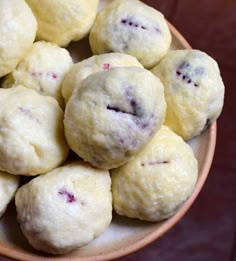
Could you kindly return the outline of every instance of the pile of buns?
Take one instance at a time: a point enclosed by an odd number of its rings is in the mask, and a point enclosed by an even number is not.
[[[164,17],[160,12],[137,0],[113,0],[98,13],[99,0],[93,0],[25,0],[0,0],[0,75],[1,79],[0,100],[0,214],[3,214],[9,202],[15,197],[17,217],[23,233],[29,242],[35,249],[54,254],[63,254],[87,244],[102,233],[111,224],[113,208],[120,215],[152,222],[157,222],[168,218],[174,214],[193,192],[198,176],[198,165],[192,149],[186,142],[203,132],[221,113],[224,97],[224,86],[217,63],[205,53],[197,50],[170,50],[171,40],[171,33]],[[71,41],[78,41],[88,36],[93,56],[76,64],[66,48]],[[32,176],[31,180],[22,186],[20,176]],[[70,150],[76,153],[72,158]]]

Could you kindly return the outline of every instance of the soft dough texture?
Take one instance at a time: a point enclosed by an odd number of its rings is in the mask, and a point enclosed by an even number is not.
[[[88,33],[93,24],[95,17],[96,17],[99,0],[44,0],[25,0],[30,6],[32,10],[38,21],[38,25],[37,38],[41,40],[45,40],[51,42],[53,42],[61,46],[66,46],[72,41],[77,41],[85,37]]]
[[[166,127],[164,125],[157,133],[148,145],[132,160],[125,165],[117,169],[111,170],[112,178],[113,205],[115,210],[118,214],[147,221],[160,221],[173,215],[185,200],[190,196],[194,189],[196,182],[198,173],[197,162],[191,149],[183,139]]]
[[[33,44],[33,48],[19,64],[15,70],[7,76],[3,84],[3,87],[6,88],[19,85],[23,85],[28,88],[34,89],[39,93],[43,95],[50,96],[56,99],[63,108],[64,100],[61,94],[61,88],[62,82],[65,76],[73,64],[72,58],[69,53],[66,49],[59,47],[55,44],[45,42],[41,41]]]
[[[8,172],[12,174],[27,175],[35,175],[43,173],[52,169],[58,166],[66,159],[68,152],[68,148],[64,137],[63,124],[63,113],[58,104],[53,98],[40,95],[33,90],[20,86],[8,89],[0,89],[0,170]]]
[[[165,96],[167,104],[167,110],[165,124],[185,139],[188,140],[198,135],[217,119],[222,110],[224,98],[224,86],[217,63],[209,55],[197,50],[179,50],[175,51],[170,51],[167,56],[151,71],[160,78],[165,87]]]
[[[98,15],[95,21],[95,23],[90,33],[90,44],[94,54],[98,54],[112,52],[120,52],[129,54],[135,56],[146,68],[150,68],[156,65],[159,61],[167,52],[170,46],[171,40],[171,35],[167,24],[162,14],[156,10],[136,0],[114,0],[103,9]]]
[[[97,167],[108,169],[120,166],[129,160],[135,154],[142,149],[160,127],[163,121],[165,115],[166,105],[164,98],[164,88],[159,79],[150,72],[144,69],[136,67],[127,67],[123,68],[115,68],[108,71],[103,71],[95,73],[86,78],[74,91],[66,107],[64,124],[66,137],[69,145],[80,157]]]
[[[14,196],[17,189],[18,188],[20,179],[19,176],[12,175],[2,171],[0,171],[0,217],[2,216],[5,211],[7,206],[10,202]]]
[[[37,23],[35,18],[32,12],[24,0],[1,0],[0,3],[0,77],[4,76],[13,70],[24,56],[28,52],[32,45],[36,35]]]
[[[126,54],[116,53],[111,53],[109,54],[105,54],[97,55],[93,56],[74,65],[66,76],[62,86],[62,94],[66,101],[66,103],[71,96],[73,91],[76,87],[80,85],[81,81],[90,75],[96,72],[104,70],[108,70],[115,67],[124,67],[135,66],[143,68],[143,66],[138,62],[136,58]]]
[[[24,234],[32,246],[39,250],[54,254],[64,254],[90,242],[104,231],[111,222],[112,214],[111,180],[108,171],[100,170],[93,168],[85,163],[79,162],[75,162],[68,165],[56,169],[45,175],[41,175],[19,189],[16,195],[16,200],[17,216]]]

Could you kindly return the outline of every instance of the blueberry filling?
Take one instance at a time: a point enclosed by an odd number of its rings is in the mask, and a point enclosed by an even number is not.
[[[109,63],[105,63],[103,66],[103,70],[109,70],[111,67]]]
[[[57,79],[58,77],[58,75],[56,73],[52,72],[37,72],[33,71],[29,73],[31,74],[30,75],[33,77],[39,77],[46,76],[50,78]]]
[[[156,165],[167,164],[170,162],[166,160],[167,161],[152,161],[145,163],[141,163],[141,166],[144,167],[148,165],[151,166]]]
[[[63,188],[59,190],[58,193],[60,195],[64,198],[65,198],[67,203],[72,203],[76,201],[74,194]]]
[[[189,63],[185,62],[182,62],[179,67],[179,70],[182,70],[189,67],[190,66]]]
[[[137,23],[133,22],[129,19],[122,19],[121,22],[121,24],[128,25],[129,26],[138,28],[139,27],[144,30],[147,30],[147,27],[144,26]]]
[[[107,109],[113,111],[117,113],[121,113],[128,114],[134,116],[136,116],[135,111],[131,112],[126,111],[116,106],[109,105],[108,104]],[[132,105],[131,107],[133,108]]]
[[[147,30],[151,29],[155,31],[156,32],[161,33],[160,29],[158,27],[150,28],[147,27],[143,25],[138,23],[131,20],[131,18],[125,18],[127,19],[122,19],[121,22],[121,24],[126,25],[131,27],[140,28],[143,30]]]
[[[130,112],[122,109],[120,107],[116,106],[109,105],[108,104],[107,109],[115,112],[116,113],[120,113],[127,114],[132,116],[135,124],[142,129],[146,129],[146,128],[150,127],[151,121],[152,123],[151,119],[153,116],[152,114],[152,117],[150,119],[142,118],[142,115],[141,110],[134,99],[133,98],[130,102],[130,106],[132,109]]]
[[[181,80],[189,85],[191,85],[195,87],[199,87],[199,84],[193,81],[193,77],[197,75],[198,75],[202,76],[200,75],[204,74],[204,68],[202,67],[198,67],[194,69],[192,67],[189,63],[185,62],[182,62],[178,67],[176,71],[176,77],[180,80]]]
[[[133,92],[134,87],[130,85],[125,89],[124,97],[127,104],[128,102],[129,108],[130,109],[125,109],[120,106],[108,104],[106,108],[109,110],[116,112],[114,113],[119,113],[128,114],[133,117],[132,118],[132,119],[136,126],[137,126],[142,129],[147,129],[150,131],[150,135],[152,134],[152,130],[154,126],[154,114],[146,115],[140,105],[134,97]]]

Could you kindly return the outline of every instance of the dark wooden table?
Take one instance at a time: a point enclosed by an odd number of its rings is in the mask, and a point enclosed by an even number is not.
[[[145,2],[164,13],[167,19],[173,23],[195,49],[199,49],[208,53],[218,61],[226,88],[225,106],[222,114],[218,122],[218,137],[215,158],[209,176],[205,185],[198,198],[190,210],[180,222],[168,233],[160,239],[141,250],[126,257],[119,259],[121,261],[135,261],[139,260],[154,261],[236,261],[236,119],[234,110],[236,102],[232,101],[236,98],[236,0],[146,0]],[[0,257],[1,261],[10,260]]]

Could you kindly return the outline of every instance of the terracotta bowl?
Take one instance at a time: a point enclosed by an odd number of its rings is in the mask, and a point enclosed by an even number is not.
[[[62,256],[51,256],[38,252],[31,248],[23,236],[17,223],[14,202],[9,206],[7,211],[0,221],[0,254],[9,257],[20,260],[28,261],[65,260],[75,261],[82,260],[111,260],[126,255],[135,251],[158,239],[176,224],[183,216],[191,206],[202,188],[207,177],[212,161],[214,153],[216,138],[216,123],[214,123],[202,134],[189,142],[194,151],[199,163],[199,175],[195,190],[191,196],[182,206],[176,214],[168,220],[158,223],[150,223],[118,216],[114,214],[112,223],[104,233],[94,241],[78,250]],[[77,43],[72,43],[68,48],[72,55],[75,61],[89,57],[91,54],[87,39]],[[169,25],[173,36],[172,49],[187,49],[191,47],[180,33],[170,24]]]

